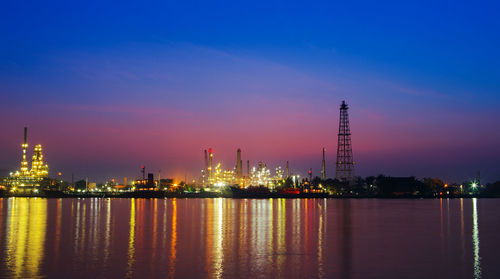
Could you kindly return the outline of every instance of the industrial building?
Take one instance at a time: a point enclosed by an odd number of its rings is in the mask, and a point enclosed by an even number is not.
[[[31,170],[29,167],[29,163],[27,157],[28,147],[27,134],[28,130],[26,126],[24,129],[24,141],[22,145],[22,157],[19,171],[11,172],[9,177],[5,179],[6,184],[10,187],[11,191],[22,192],[38,192],[43,179],[48,178],[49,167],[44,161],[42,146],[41,144],[35,145],[31,163]]]

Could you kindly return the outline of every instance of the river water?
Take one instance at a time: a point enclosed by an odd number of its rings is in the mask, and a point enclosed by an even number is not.
[[[121,278],[128,277],[139,278],[162,277],[175,278],[294,278],[500,278],[500,199],[474,199],[394,200],[372,199],[347,200],[321,199],[270,199],[258,200],[218,199],[73,199],[5,198],[0,200],[0,278]]]

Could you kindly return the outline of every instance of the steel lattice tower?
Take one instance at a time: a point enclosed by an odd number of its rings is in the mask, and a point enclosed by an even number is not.
[[[336,163],[336,179],[343,181],[352,181],[353,177],[354,165],[352,152],[351,137],[348,114],[348,107],[344,100],[340,107],[339,133],[338,134],[337,156]]]

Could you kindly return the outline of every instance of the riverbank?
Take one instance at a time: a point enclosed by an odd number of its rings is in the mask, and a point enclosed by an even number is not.
[[[396,195],[333,195],[326,193],[307,193],[291,194],[274,192],[266,193],[247,193],[215,192],[163,192],[159,191],[125,192],[90,192],[86,193],[49,191],[51,192],[29,193],[18,193],[6,192],[0,193],[0,197],[6,198],[15,197],[28,197],[51,198],[140,198],[151,199],[157,198],[161,199],[166,198],[221,198],[244,199],[271,199],[278,198],[293,199],[316,198],[341,199],[434,199],[447,198],[451,199],[462,198],[500,198],[500,195],[485,195],[485,194],[471,195]]]

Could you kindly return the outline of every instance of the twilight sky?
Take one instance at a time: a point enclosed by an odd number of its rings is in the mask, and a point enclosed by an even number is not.
[[[221,161],[226,169],[235,166],[236,148],[241,148],[244,162],[249,159],[252,165],[261,160],[273,168],[289,160],[292,171],[305,175],[309,167],[319,176],[322,146],[327,147],[327,175],[333,177],[340,102],[345,99],[349,105],[356,175],[432,176],[458,182],[473,178],[480,169],[483,181],[500,180],[500,20],[498,16],[500,5],[497,1],[420,1],[341,1],[349,3],[280,1],[163,1],[144,3],[140,1],[3,1],[0,10],[0,176],[17,169],[20,161],[23,126],[28,125],[30,150],[38,143],[42,143],[52,176],[61,171],[66,179],[88,176],[100,182],[110,178],[139,178],[141,165],[156,173],[161,169],[163,177],[195,178],[203,166],[203,149],[214,147],[216,162]]]

